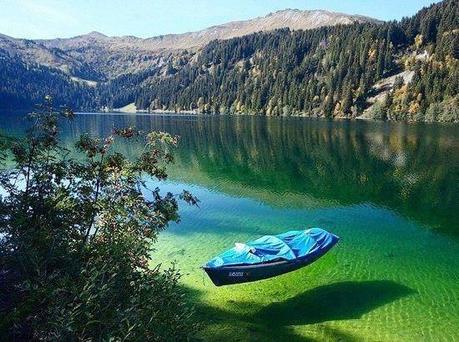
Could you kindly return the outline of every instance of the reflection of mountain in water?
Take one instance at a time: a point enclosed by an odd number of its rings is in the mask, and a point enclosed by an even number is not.
[[[284,120],[274,118],[244,117],[137,116],[131,115],[79,115],[74,123],[66,128],[65,138],[69,139],[87,131],[103,136],[107,135],[113,127],[133,126],[145,130],[163,130],[180,136],[180,145],[176,152],[176,164],[170,171],[172,178],[201,185],[235,195],[255,198],[275,206],[306,207],[329,205],[349,205],[364,202],[369,202],[392,209],[442,231],[458,236],[459,190],[459,153],[458,126],[419,126],[368,122],[334,122],[296,119]],[[123,145],[118,147],[130,154],[135,154],[140,145]]]

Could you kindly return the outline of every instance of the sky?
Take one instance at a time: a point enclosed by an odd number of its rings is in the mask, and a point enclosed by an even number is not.
[[[132,35],[145,38],[170,33],[181,33],[198,30],[235,20],[243,20],[265,15],[275,11],[288,8],[304,9],[323,9],[351,14],[360,14],[383,20],[398,20],[405,16],[412,15],[425,6],[438,1],[434,0],[180,0],[15,0],[0,0],[0,33],[15,37],[32,39],[43,38],[70,37],[94,31],[100,32],[110,36]]]

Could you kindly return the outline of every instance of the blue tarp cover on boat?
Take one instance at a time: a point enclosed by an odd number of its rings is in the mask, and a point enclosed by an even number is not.
[[[233,265],[246,265],[255,264],[278,260],[292,260],[309,256],[314,256],[322,250],[327,249],[329,245],[334,243],[338,238],[334,235],[320,228],[311,228],[307,230],[297,231],[291,231],[277,235],[270,235],[264,236],[256,240],[247,242],[246,244],[238,243],[231,249],[222,253],[208,262],[206,267],[219,267]]]

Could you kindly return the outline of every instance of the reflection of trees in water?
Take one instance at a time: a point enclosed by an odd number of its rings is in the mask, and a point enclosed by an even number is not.
[[[282,205],[279,200],[291,194],[299,200],[298,206],[302,206],[301,198],[315,199],[321,202],[331,202],[343,205],[369,202],[388,207],[444,231],[459,235],[456,226],[459,211],[458,172],[459,159],[457,136],[458,127],[452,126],[419,126],[369,122],[333,122],[314,120],[243,117],[208,117],[117,115],[82,115],[77,117],[77,123],[67,127],[65,138],[69,144],[74,137],[86,132],[103,136],[108,135],[113,127],[135,126],[145,130],[163,130],[180,136],[180,144],[176,154],[176,164],[172,173],[185,180],[231,193],[236,189],[240,194],[254,196],[273,205]],[[135,154],[140,145],[119,144],[119,148],[129,154]]]

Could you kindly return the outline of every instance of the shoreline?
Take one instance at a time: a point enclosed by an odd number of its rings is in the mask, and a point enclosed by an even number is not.
[[[240,117],[257,117],[272,118],[289,119],[293,118],[298,119],[308,119],[335,122],[341,122],[345,121],[354,122],[390,123],[402,123],[411,125],[416,124],[430,124],[451,125],[455,125],[459,124],[459,121],[450,122],[436,121],[429,122],[425,121],[405,121],[383,120],[374,119],[360,116],[353,118],[340,117],[330,118],[318,117],[302,115],[280,116],[272,116],[253,114],[232,114],[228,113],[224,114],[220,113],[199,113],[195,111],[181,111],[159,110],[149,112],[145,111],[128,112],[116,111],[76,111],[75,114],[92,115],[124,115],[147,116],[152,116],[156,115],[161,116],[194,116],[199,117],[210,116],[208,117],[217,116]]]

